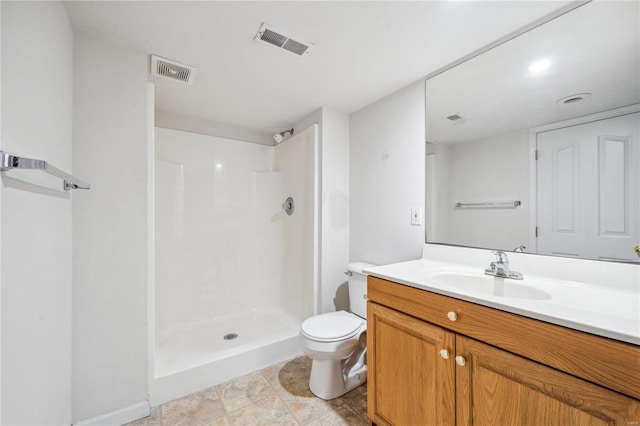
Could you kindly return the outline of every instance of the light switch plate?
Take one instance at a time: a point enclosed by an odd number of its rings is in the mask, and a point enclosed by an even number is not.
[[[418,226],[422,225],[422,212],[420,207],[412,207],[411,210],[411,225],[414,226]]]

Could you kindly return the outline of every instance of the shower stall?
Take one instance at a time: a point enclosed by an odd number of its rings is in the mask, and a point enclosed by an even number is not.
[[[150,397],[153,405],[199,390],[296,355],[300,350],[297,337],[301,321],[314,314],[317,305],[318,249],[317,126],[313,125],[276,146],[267,146],[161,128],[155,128],[154,215],[154,278],[151,346]]]

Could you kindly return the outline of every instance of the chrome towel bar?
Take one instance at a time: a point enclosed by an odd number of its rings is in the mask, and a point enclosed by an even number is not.
[[[5,172],[14,169],[19,169],[40,170],[59,178],[64,181],[63,188],[66,191],[73,189],[90,189],[90,184],[84,182],[64,172],[45,161],[15,156],[4,152],[5,151],[0,151],[0,171]]]
[[[455,204],[455,208],[515,208],[521,205],[521,201],[517,200],[518,201],[500,202],[493,202],[471,203],[463,203],[459,202]]]

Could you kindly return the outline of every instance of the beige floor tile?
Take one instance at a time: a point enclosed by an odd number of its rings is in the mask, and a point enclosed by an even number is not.
[[[308,392],[308,386],[310,369],[303,364],[301,360],[298,358],[282,363],[276,364],[261,370],[262,374],[275,390],[279,394],[287,394],[305,396]]]
[[[308,423],[309,426],[364,426],[368,425],[367,419],[360,416],[354,411],[347,406],[343,405]]]
[[[341,397],[341,400],[352,409],[359,415],[366,418],[367,416],[367,387],[366,383],[351,391],[345,395]]]
[[[303,364],[309,368],[311,368],[312,360],[311,358],[305,355],[303,355],[298,358]]]
[[[272,395],[257,401],[248,406],[229,414],[227,417],[229,425],[240,426],[296,426],[297,424],[285,405],[276,395]]]
[[[267,396],[274,394],[274,390],[260,372],[255,372],[237,378],[224,383],[216,387],[225,408],[229,412],[233,412]]]
[[[352,426],[367,425],[366,385],[360,386],[342,397],[329,401],[322,400],[311,393],[308,387],[311,361],[308,357],[298,357],[237,378],[206,390],[166,403],[159,407],[153,408],[150,416],[130,424],[130,426],[227,426],[238,425],[243,426],[276,425],[348,425]]]
[[[308,386],[310,373],[310,369],[302,356],[293,360],[271,366],[261,371],[264,376],[274,388],[277,394],[285,403],[298,422],[305,424],[328,413],[335,408],[344,404],[340,398],[329,401],[322,400],[311,393]]]
[[[341,398],[346,399],[351,399],[357,397],[358,397],[363,394],[366,394],[367,390],[367,384],[365,383],[354,389],[349,392],[341,397]]]
[[[225,417],[222,418],[217,420],[213,422],[207,424],[206,426],[229,426],[229,423],[227,418]]]
[[[182,398],[168,402],[160,406],[161,420],[163,425],[170,426],[176,426],[180,425],[189,426],[194,426],[207,425],[224,417],[226,413],[223,405],[215,388],[210,388]]]
[[[280,393],[279,395],[297,420],[301,423],[305,424],[313,420],[326,414],[332,410],[344,404],[343,401],[338,398],[332,400],[326,401],[317,397],[310,392],[307,388],[304,392],[288,393]]]

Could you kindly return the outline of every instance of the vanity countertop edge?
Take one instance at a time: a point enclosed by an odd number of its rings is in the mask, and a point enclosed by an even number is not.
[[[615,305],[615,297],[621,298],[620,303],[635,303],[637,298],[637,313],[633,312],[634,317],[628,318],[620,318],[617,314],[615,306],[603,306],[600,300],[592,300],[602,312],[596,314],[587,308],[577,309],[570,306],[555,304],[553,294],[550,301],[534,301],[495,297],[457,289],[431,282],[424,277],[424,270],[435,269],[444,267],[453,268],[460,268],[463,272],[470,269],[460,266],[433,262],[423,259],[397,263],[365,269],[365,273],[385,280],[492,308],[588,333],[640,346],[640,295],[612,290]],[[588,286],[579,288],[563,288],[557,287],[556,292],[580,292],[584,295],[590,291],[603,291],[603,289],[594,289]],[[546,289],[552,293],[555,289]]]

